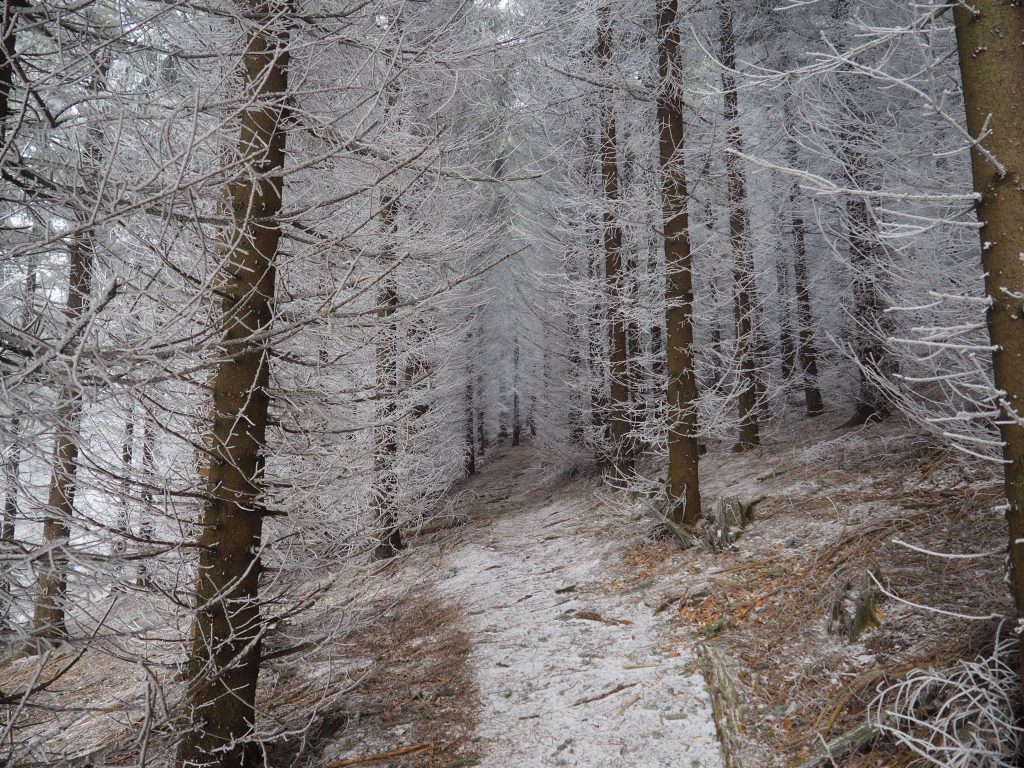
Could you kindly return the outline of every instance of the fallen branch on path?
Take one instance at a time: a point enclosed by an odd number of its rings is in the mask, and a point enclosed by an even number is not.
[[[640,694],[635,694],[634,696],[617,710],[616,715],[617,717],[621,717],[625,712],[628,709],[642,699]]]
[[[696,647],[696,654],[712,702],[712,713],[721,747],[722,761],[725,768],[741,768],[740,754],[742,743],[739,736],[740,730],[739,703],[735,685],[730,676],[726,664],[713,647],[705,642]]]
[[[871,742],[879,735],[879,729],[871,723],[863,723],[824,745],[821,749],[806,759],[792,766],[792,768],[819,768],[819,766],[835,765],[835,760],[857,751]]]
[[[467,525],[472,521],[468,515],[460,514],[459,515],[447,516],[437,519],[417,529],[409,529],[403,530],[404,535],[421,536],[428,535],[439,531],[452,529]]]
[[[401,756],[439,748],[441,745],[433,743],[419,744],[413,745],[389,751],[371,755],[348,758],[328,765],[327,768],[346,768],[350,766],[362,765],[373,762],[377,762]]]
[[[578,706],[595,702],[604,699],[629,688],[636,686],[639,683],[628,683],[626,684],[621,684],[601,694],[574,702],[572,706]]]

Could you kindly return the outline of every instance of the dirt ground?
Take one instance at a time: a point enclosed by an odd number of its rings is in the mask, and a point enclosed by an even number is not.
[[[648,542],[629,552],[624,562],[630,580],[658,580],[676,587],[666,587],[680,635],[713,644],[726,660],[739,692],[742,750],[747,766],[797,765],[827,742],[863,724],[867,706],[881,688],[919,669],[941,668],[991,651],[997,620],[966,620],[917,606],[982,617],[1010,612],[1010,603],[1003,581],[1004,522],[998,509],[1000,488],[994,469],[943,451],[911,426],[894,422],[845,431],[833,423],[807,420],[792,425],[761,448],[739,456],[714,447],[701,465],[705,503],[729,495],[756,502],[751,523],[736,543],[723,552],[681,551],[671,542]],[[879,625],[851,640],[832,614],[843,591],[864,588],[869,570],[881,586],[877,599]],[[883,738],[834,762],[852,768],[911,765],[918,757]],[[947,560],[919,552],[991,553],[981,558]]]
[[[497,449],[479,475],[453,489],[448,517],[409,537],[409,548],[390,563],[320,575],[316,601],[268,639],[259,697],[268,764],[277,768],[594,766],[706,768],[797,765],[829,740],[858,727],[878,689],[920,669],[945,667],[990,651],[998,622],[957,618],[1003,614],[1010,607],[1002,580],[1003,524],[994,469],[945,452],[913,427],[895,422],[846,431],[824,420],[795,422],[755,451],[737,455],[713,445],[701,464],[705,505],[731,495],[752,503],[753,518],[736,543],[718,553],[656,538],[643,498],[615,492],[594,476],[564,477],[531,446]],[[70,668],[8,736],[35,744],[25,766],[66,755],[66,765],[129,765],[136,761],[142,736],[152,765],[167,763],[173,729],[168,721],[141,735],[147,713],[171,710],[181,689],[172,663],[143,670],[112,648],[92,650]],[[739,705],[731,735],[715,730],[716,680],[708,680],[707,654],[722,659]],[[851,768],[912,765],[913,756],[883,736],[834,763]],[[869,589],[868,571],[877,582],[870,625],[854,639],[835,612],[843,597]],[[16,690],[38,672],[38,662],[21,659],[0,666],[0,690]],[[939,559],[925,552],[993,554],[969,559]],[[47,661],[47,670],[58,669],[73,656],[61,651]],[[736,743],[723,763],[721,736]]]

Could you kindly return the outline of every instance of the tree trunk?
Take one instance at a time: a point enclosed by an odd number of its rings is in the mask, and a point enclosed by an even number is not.
[[[395,466],[397,455],[397,432],[395,422],[395,399],[397,383],[397,329],[394,317],[398,304],[397,286],[391,276],[383,278],[377,299],[377,316],[381,326],[376,348],[376,422],[373,429],[374,439],[373,469],[374,473],[372,496],[376,520],[374,559],[385,559],[395,556],[403,547],[396,511],[398,484]],[[390,239],[393,234],[394,222],[393,199],[386,199],[383,204],[382,225]]]
[[[657,104],[666,280],[666,324],[668,455],[668,517],[677,524],[693,524],[700,518],[699,463],[697,405],[698,392],[694,368],[694,352],[692,262],[687,208],[688,194],[684,161],[684,105],[681,93],[682,71],[678,22],[678,0],[659,0],[657,22],[659,46],[658,67],[661,89]]]
[[[25,0],[6,0],[0,12],[0,78],[0,147],[6,146],[7,141],[11,139],[6,130],[7,124],[9,118],[10,96],[15,80],[15,61],[17,54],[18,15],[26,6]]]
[[[876,225],[865,200],[861,198],[848,199],[846,205],[849,227],[850,261],[854,271],[853,288],[855,332],[854,350],[860,370],[860,384],[854,406],[854,413],[844,426],[853,426],[886,419],[890,414],[887,402],[876,381],[887,379],[896,372],[895,363],[885,348],[883,337],[887,334],[885,314],[886,306],[876,282],[875,274],[886,257],[876,241]]]
[[[891,335],[891,325],[880,281],[884,276],[887,256],[879,238],[878,225],[866,199],[862,195],[846,199],[850,264],[852,268],[853,316],[855,327],[853,338],[853,352],[858,365],[859,385],[852,416],[843,426],[853,426],[886,419],[890,414],[887,400],[877,382],[886,380],[898,373],[898,363],[885,347],[885,337]],[[867,101],[863,78],[845,64],[837,74],[845,90],[844,112],[846,117],[838,132],[839,156],[848,185],[857,190],[870,189],[873,163],[870,144],[865,145],[865,133],[871,130],[865,105]],[[831,15],[838,21],[843,21],[850,13],[848,0],[835,0]]]
[[[227,258],[217,285],[221,303],[221,356],[212,382],[213,406],[209,445],[208,483],[201,524],[191,651],[187,667],[188,688],[185,709],[189,721],[177,751],[177,766],[211,766],[239,768],[247,763],[247,746],[255,727],[255,699],[264,626],[259,605],[260,554],[263,514],[261,495],[269,396],[270,332],[275,288],[275,266],[281,235],[280,221],[286,136],[283,129],[289,56],[286,26],[291,7],[275,0],[250,0],[247,45],[240,72],[247,107],[240,115],[239,153],[243,167],[224,189],[232,221],[221,242]]]
[[[76,481],[79,459],[80,425],[82,405],[82,392],[71,370],[60,390],[57,403],[53,460],[43,532],[46,550],[38,566],[37,585],[38,593],[33,616],[33,635],[51,642],[61,640],[66,636],[65,611],[68,562],[66,548],[69,542],[76,490]],[[69,289],[65,312],[67,329],[74,328],[80,324],[89,302],[94,254],[90,233],[86,232],[74,241],[69,250]],[[71,352],[78,340],[76,336],[66,351]]]
[[[783,381],[787,391],[796,367],[796,346],[794,339],[792,316],[790,309],[790,296],[791,292],[789,274],[789,265],[784,257],[784,250],[780,241],[776,253],[776,264],[777,292],[779,312],[779,340]]]
[[[805,398],[806,415],[814,418],[824,412],[823,400],[818,385],[817,351],[813,335],[813,325],[809,283],[805,245],[805,224],[801,217],[794,215],[792,221],[795,245],[794,273],[798,307],[798,353]]]
[[[626,334],[622,303],[622,231],[618,221],[619,183],[618,154],[614,92],[609,82],[606,82],[601,105],[601,121],[600,167],[604,197],[603,226],[603,243],[605,259],[605,288],[609,346],[610,399],[608,420],[612,467],[621,478],[631,470],[633,457],[628,445],[630,426]],[[612,75],[612,24],[610,10],[605,6],[599,9],[597,52],[604,78],[610,82]]]
[[[114,554],[123,556],[127,549],[127,542],[131,532],[131,517],[132,505],[130,499],[132,491],[135,422],[133,403],[126,408],[124,426],[124,434],[121,449],[122,474],[121,479],[121,507],[118,525],[120,535],[115,538],[113,545]]]
[[[7,458],[4,465],[5,489],[3,519],[0,525],[0,541],[7,542],[12,542],[15,537],[16,521],[19,515],[18,497],[20,482],[20,419],[14,415],[11,419],[11,436],[12,444]]]
[[[797,304],[797,355],[804,392],[806,413],[810,417],[817,417],[825,411],[818,384],[817,350],[813,336],[813,317],[811,305],[806,250],[806,225],[800,213],[800,202],[798,186],[794,180],[790,186],[791,223],[794,242],[794,279]],[[790,166],[796,169],[799,159],[796,143],[791,136],[787,138],[787,155]],[[789,123],[789,111],[783,110]]]
[[[464,440],[464,472],[467,477],[476,474],[476,457],[473,412],[473,389],[472,376],[469,376],[465,387]]]
[[[43,533],[46,548],[37,573],[37,595],[33,618],[33,635],[51,642],[66,637],[66,603],[68,558],[67,551],[70,538],[80,454],[82,405],[82,390],[70,365],[57,399],[54,451]],[[62,351],[71,358],[77,349],[90,299],[94,262],[95,233],[81,214],[69,250],[69,275],[67,303],[65,308],[66,328],[74,332]],[[82,181],[91,182],[98,178],[101,162],[99,143],[101,138],[98,126],[91,122],[86,125],[81,154],[83,167]],[[96,61],[96,68],[87,85],[88,91],[95,95],[104,87],[110,60]]]
[[[143,504],[138,536],[141,542],[151,541],[153,534],[153,528],[149,516],[153,508],[153,495],[152,488],[155,482],[155,469],[154,454],[156,434],[156,420],[153,414],[147,412],[144,422],[142,441],[142,469],[143,483],[141,497]],[[149,572],[145,560],[139,560],[137,584],[143,587],[149,583]]]
[[[520,349],[518,336],[514,344],[513,361],[512,394],[513,403],[512,406],[512,446],[517,447],[521,445],[522,422],[521,421],[521,409],[519,389],[520,377]]]
[[[591,387],[590,395],[591,423],[596,460],[600,461],[607,457],[603,454],[609,437],[609,421],[606,379],[604,362],[606,358],[604,343],[606,336],[602,318],[602,299],[596,295],[589,309],[588,322],[588,363]],[[590,275],[593,284],[603,285],[603,266],[599,251],[593,250],[590,260]]]
[[[978,143],[971,148],[974,190],[976,194],[985,287],[990,301],[987,320],[992,343],[995,386],[999,392],[999,426],[1003,443],[1004,476],[1007,502],[1009,582],[1019,622],[1024,616],[1024,365],[1024,317],[1021,312],[1021,297],[1024,293],[1024,211],[1024,91],[1024,16],[1017,0],[975,0],[969,5],[958,5],[953,8],[968,130]],[[1024,680],[1024,652],[1020,657],[1022,684]]]
[[[477,402],[476,429],[477,434],[478,454],[482,459],[485,456],[488,446],[486,426],[486,410],[484,380],[482,372],[477,374],[474,396]]]
[[[17,520],[19,516],[19,505],[18,501],[20,489],[21,461],[21,419],[14,413],[10,423],[11,447],[4,463],[5,491],[3,518],[0,528],[0,541],[11,542],[15,537]],[[34,261],[30,261],[25,279],[25,296],[21,319],[22,330],[29,330],[32,321],[35,295],[38,282],[36,265]],[[4,135],[0,132],[0,142]]]
[[[582,372],[582,361],[580,351],[583,341],[575,315],[571,311],[567,319],[568,359],[568,369],[567,382],[579,382]],[[583,447],[585,443],[583,423],[584,407],[577,393],[571,391],[568,415],[569,439],[575,445]]]
[[[729,150],[725,155],[730,236],[733,253],[734,302],[739,372],[738,414],[740,423],[738,449],[745,450],[759,445],[759,427],[757,407],[759,385],[755,357],[757,343],[754,331],[755,281],[749,243],[746,204],[746,180],[740,156],[743,146],[738,117],[738,98],[734,73],[735,67],[735,44],[730,0],[722,0],[720,7],[720,41],[723,66],[722,77],[727,146]]]

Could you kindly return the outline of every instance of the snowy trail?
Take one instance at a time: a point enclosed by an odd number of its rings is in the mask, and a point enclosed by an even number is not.
[[[464,609],[475,638],[472,656],[483,707],[479,720],[481,765],[496,768],[543,766],[714,768],[721,765],[708,695],[687,649],[673,646],[668,623],[653,615],[641,591],[614,590],[612,581],[618,554],[632,537],[628,521],[605,509],[578,483],[556,493],[543,488],[540,472],[529,465],[533,450],[525,446],[498,459],[472,489],[480,496],[469,507],[474,519],[445,560],[440,590]]]

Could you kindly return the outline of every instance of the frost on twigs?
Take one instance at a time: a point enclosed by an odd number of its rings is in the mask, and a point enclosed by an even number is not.
[[[990,654],[970,661],[962,660],[947,668],[914,670],[904,679],[882,690],[870,705],[869,716],[885,733],[932,765],[948,768],[1008,768],[1019,765],[1017,756],[1022,745],[1019,712],[1018,638],[1009,633],[998,638]]]

